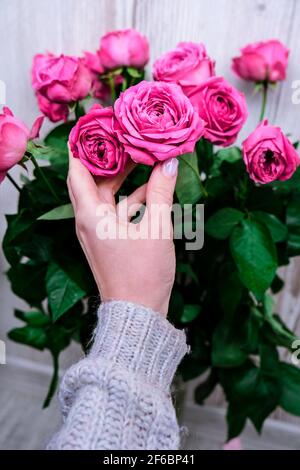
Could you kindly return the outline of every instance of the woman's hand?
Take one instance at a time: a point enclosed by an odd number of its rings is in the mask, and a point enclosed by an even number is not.
[[[115,196],[134,164],[129,162],[124,173],[112,178],[93,177],[78,159],[72,157],[70,152],[68,188],[75,214],[76,232],[97,284],[103,301],[114,299],[138,303],[166,315],[175,274],[175,253],[170,209],[172,204],[177,172],[178,160],[172,159],[156,166],[153,170],[148,183],[139,188],[127,198],[116,204]],[[146,202],[145,214],[137,224],[129,221],[141,205]],[[122,236],[114,236],[122,232]]]

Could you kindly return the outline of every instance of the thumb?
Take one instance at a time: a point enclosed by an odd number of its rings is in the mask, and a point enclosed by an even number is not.
[[[175,188],[178,171],[178,161],[176,158],[172,158],[162,163],[158,164],[153,170],[148,183],[147,188],[147,192],[146,196],[147,206],[153,204],[167,204],[171,207],[173,200],[173,196]]]

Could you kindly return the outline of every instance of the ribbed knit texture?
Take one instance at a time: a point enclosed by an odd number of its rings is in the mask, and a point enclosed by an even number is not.
[[[136,449],[158,450],[179,449],[179,429],[170,395],[170,385],[178,365],[187,351],[185,333],[176,329],[161,315],[143,306],[121,301],[111,301],[101,304],[99,311],[99,320],[94,336],[94,341],[88,356],[70,368],[66,373],[61,383],[59,395],[64,422],[62,428],[53,438],[48,447],[50,449],[100,449],[115,450]]]

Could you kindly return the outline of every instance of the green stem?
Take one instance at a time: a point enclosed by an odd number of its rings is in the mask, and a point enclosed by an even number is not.
[[[117,97],[116,94],[114,78],[114,76],[110,75],[108,79],[109,83],[109,85],[111,93],[111,98],[113,103],[115,102]]]
[[[31,156],[31,160],[34,166],[41,177],[51,193],[58,203],[62,203],[61,202],[55,191],[52,186],[48,179],[46,177],[42,169],[38,164],[34,156],[32,154]]]
[[[18,191],[21,192],[21,189],[10,174],[8,172],[6,175],[9,180]]]
[[[263,83],[262,98],[262,103],[260,115],[259,121],[261,122],[264,119],[266,106],[267,101],[268,87],[268,81],[266,81]]]
[[[58,381],[58,373],[59,369],[58,360],[58,356],[57,354],[53,354],[52,359],[53,357],[53,373],[51,381],[47,395],[43,404],[43,408],[47,408],[48,407],[55,392],[57,387]]]
[[[75,106],[75,107],[74,111],[76,120],[77,120],[81,117],[84,116],[85,112],[84,108],[80,102],[78,101]]]

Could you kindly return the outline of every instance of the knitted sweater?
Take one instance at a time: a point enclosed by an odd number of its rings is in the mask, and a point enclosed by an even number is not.
[[[99,309],[99,321],[95,331],[93,344],[88,355],[68,370],[61,383],[59,395],[64,423],[59,431],[52,439],[48,449],[97,449],[117,450],[136,449],[158,450],[179,449],[179,429],[170,395],[170,385],[178,365],[187,351],[186,341],[184,332],[176,329],[161,315],[142,306],[122,301],[111,301],[102,304]]]

